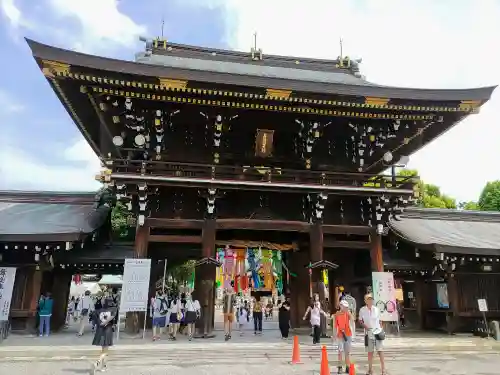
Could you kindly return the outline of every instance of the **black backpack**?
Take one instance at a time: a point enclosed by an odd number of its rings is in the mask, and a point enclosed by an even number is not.
[[[166,315],[168,312],[168,303],[166,299],[164,298],[160,298],[161,303],[160,308],[160,314],[162,315]]]

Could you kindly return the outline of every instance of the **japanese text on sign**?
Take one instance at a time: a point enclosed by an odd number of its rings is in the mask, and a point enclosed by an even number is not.
[[[374,303],[380,311],[382,321],[397,321],[398,319],[397,303],[395,294],[395,290],[393,273],[387,272],[373,272],[372,277],[373,293]]]
[[[15,279],[16,272],[16,268],[10,267],[0,267],[0,321],[4,321],[8,320],[10,311],[11,300]]]
[[[151,263],[151,259],[125,259],[125,264],[123,278],[122,291],[120,303],[120,312],[130,312],[147,311],[149,286]]]
[[[487,302],[486,299],[478,299],[478,307],[480,312],[487,312],[488,310]]]

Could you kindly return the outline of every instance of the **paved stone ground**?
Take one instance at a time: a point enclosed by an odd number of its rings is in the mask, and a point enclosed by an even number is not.
[[[220,322],[216,321],[217,337],[206,340],[199,339],[189,342],[183,335],[175,342],[164,340],[152,343],[150,330],[144,340],[124,335],[110,353],[108,375],[158,375],[162,374],[203,375],[232,375],[265,375],[300,374],[319,375],[321,352],[321,346],[313,346],[307,334],[299,336],[302,365],[291,366],[292,340],[286,341],[280,340],[276,323],[271,321],[265,322],[263,336],[253,336],[251,321],[246,328],[242,337],[235,331],[231,341],[224,343]],[[444,335],[403,332],[401,337],[390,337],[385,341],[388,374],[419,375],[433,373],[440,375],[488,375],[498,374],[500,344],[491,340],[475,338],[467,335],[451,336]],[[75,337],[76,328],[73,324],[67,331],[44,338],[22,335],[12,335],[0,345],[0,375],[35,375],[87,374],[100,349],[91,346],[92,334],[88,334],[81,338]],[[355,337],[353,348],[353,358],[359,375],[366,372],[366,356],[364,352],[362,333]],[[332,374],[336,371],[336,350],[328,338],[322,342],[327,346]],[[375,365],[375,374],[380,374],[380,368]]]
[[[224,342],[221,336],[208,340],[180,340],[176,342],[164,341],[156,342],[137,340],[126,343],[121,342],[113,348],[110,353],[108,373],[112,375],[166,374],[173,375],[178,374],[189,375],[216,374],[259,375],[272,371],[273,375],[290,374],[319,374],[321,353],[321,346],[313,346],[307,336],[300,337],[301,359],[303,364],[294,366],[290,365],[292,349],[291,340],[287,342],[278,339],[276,333],[265,332],[263,336],[248,335],[241,338],[237,335],[230,342]],[[498,374],[500,344],[489,340],[460,336],[456,337],[430,335],[423,337],[407,337],[387,338],[386,343],[387,366],[390,374],[420,375],[429,373],[461,375],[470,374],[483,375]],[[41,375],[82,374],[89,373],[90,364],[98,354],[98,348],[88,345],[55,345],[50,342],[53,338],[47,338],[44,345],[38,344],[37,339],[25,341],[28,345],[0,345],[0,374],[18,375],[31,374]],[[366,360],[361,335],[357,335],[353,349],[353,360],[356,364],[358,375],[366,372]],[[331,371],[335,372],[336,354],[331,341],[325,340],[331,364]],[[380,374],[380,369],[376,366],[375,374]],[[29,345],[29,341],[37,344]]]

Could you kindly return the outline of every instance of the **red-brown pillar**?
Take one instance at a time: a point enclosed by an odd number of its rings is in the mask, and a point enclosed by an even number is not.
[[[291,305],[291,322],[292,328],[310,327],[309,322],[304,321],[302,319],[310,300],[309,289],[309,285],[310,281],[307,266],[309,263],[309,255],[307,251],[289,252],[289,267],[291,272],[296,273],[296,277],[290,277]]]
[[[213,337],[215,306],[215,292],[216,266],[213,264],[201,264],[196,268],[195,283],[193,294],[194,298],[198,299],[201,306],[201,317],[196,324],[196,336],[206,338]],[[216,224],[216,218],[209,218],[204,221],[202,231],[202,259],[210,258],[215,259]]]
[[[382,245],[382,236],[374,232],[370,235],[371,245],[371,250],[370,250],[372,270],[374,272],[384,272],[383,254]]]
[[[134,258],[145,258],[147,257],[149,238],[149,227],[146,222],[143,226],[137,225],[136,229],[136,233],[134,247]],[[142,324],[144,317],[143,315],[135,312],[131,312],[126,314],[126,318],[125,327],[126,331],[131,334],[135,334],[139,332],[142,327]]]

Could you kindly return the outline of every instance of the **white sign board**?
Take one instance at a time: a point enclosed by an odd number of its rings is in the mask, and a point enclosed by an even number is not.
[[[381,321],[398,321],[398,313],[393,273],[389,272],[372,272],[372,292],[374,300],[374,304],[379,310],[381,314]]]
[[[488,308],[486,299],[478,299],[477,301],[478,303],[479,311],[482,312],[488,312]]]
[[[12,295],[15,279],[16,272],[16,268],[12,267],[0,267],[0,321],[7,321],[9,317]]]
[[[120,301],[120,313],[131,312],[146,312],[148,307],[148,299],[150,275],[151,263],[151,259],[125,259],[121,298]]]

